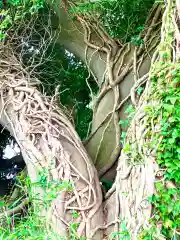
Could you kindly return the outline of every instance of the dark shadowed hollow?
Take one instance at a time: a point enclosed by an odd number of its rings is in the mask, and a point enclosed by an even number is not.
[[[16,181],[16,176],[25,166],[25,164],[18,145],[15,140],[14,137],[11,136],[9,132],[0,125],[0,196],[2,197],[10,193]]]

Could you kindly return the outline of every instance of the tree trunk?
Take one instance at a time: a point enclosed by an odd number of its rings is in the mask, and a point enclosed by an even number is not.
[[[47,221],[51,223],[52,228],[59,236],[68,234],[68,229],[73,220],[70,210],[77,210],[79,214],[78,220],[78,236],[84,235],[89,239],[102,239],[112,232],[123,233],[122,224],[125,224],[127,231],[132,239],[137,239],[139,232],[150,225],[148,221],[151,215],[152,206],[146,198],[154,193],[154,183],[159,167],[154,159],[156,150],[146,145],[153,139],[154,135],[149,136],[145,133],[154,129],[159,130],[159,125],[153,126],[153,119],[149,119],[144,107],[151,106],[157,107],[162,99],[151,99],[152,90],[151,81],[151,73],[154,74],[154,64],[162,60],[160,53],[165,49],[171,53],[173,45],[174,55],[168,60],[174,63],[179,61],[179,30],[176,23],[179,19],[178,3],[176,7],[176,18],[174,18],[170,0],[165,6],[165,11],[162,18],[162,6],[156,4],[151,11],[142,36],[144,44],[137,46],[126,44],[122,46],[108,36],[99,25],[91,25],[82,18],[76,23],[76,30],[72,31],[73,22],[67,18],[66,12],[62,13],[62,9],[57,0],[56,10],[62,29],[59,40],[70,50],[78,54],[84,62],[89,63],[93,53],[93,60],[89,66],[97,79],[100,90],[93,108],[93,117],[92,132],[85,145],[98,171],[95,168],[80,140],[70,123],[56,104],[56,97],[52,98],[45,97],[33,86],[37,85],[37,79],[31,79],[14,57],[10,49],[1,50],[1,75],[1,100],[0,104],[1,114],[0,123],[8,128],[19,144],[32,182],[38,182],[40,172],[45,174],[47,183],[45,191],[41,185],[34,185],[34,197],[38,194],[40,204],[54,185],[53,180],[58,184],[65,182],[72,183],[72,190],[57,191],[56,197],[52,200],[47,208],[40,205],[41,214],[48,216]],[[119,156],[116,179],[114,185],[105,196],[106,200],[103,204],[98,175],[102,176],[116,161]],[[125,138],[123,151],[121,151],[121,132],[119,120],[125,118],[123,104],[130,98],[136,111]],[[176,30],[172,47],[168,37],[169,28]],[[145,89],[141,97],[137,100],[136,89],[144,84]],[[159,26],[162,19],[161,35]],[[93,26],[98,34],[94,35]],[[102,60],[97,58],[102,55]],[[6,49],[3,45],[0,49]],[[78,34],[81,29],[82,35]],[[64,31],[65,27],[69,31]],[[101,44],[103,40],[103,48]]]
[[[180,59],[178,55],[180,46],[175,45],[175,42],[179,42],[180,37],[175,30],[177,29],[177,23],[179,18],[178,13],[178,5],[176,5],[176,11],[173,10],[173,5],[172,1],[168,1],[165,6],[165,11],[162,18],[161,37],[161,41],[151,59],[151,68],[148,74],[138,80],[137,84],[147,79],[146,86],[138,104],[131,99],[136,109],[135,115],[127,132],[123,149],[120,156],[117,169],[117,173],[115,182],[112,188],[106,195],[106,201],[104,204],[104,209],[107,213],[107,236],[112,232],[120,233],[124,231],[122,224],[126,225],[126,235],[128,232],[130,239],[137,240],[140,232],[151,227],[151,223],[150,220],[152,212],[152,206],[148,199],[151,196],[155,193],[154,183],[159,181],[159,174],[163,178],[163,168],[157,164],[157,149],[163,138],[161,134],[161,123],[162,111],[158,116],[150,115],[147,110],[149,108],[155,111],[164,103],[162,98],[158,95],[158,91],[166,91],[170,85],[176,89],[177,85],[172,83],[173,78],[169,77],[169,72],[173,69],[178,69]],[[152,87],[152,80],[154,76],[159,77],[162,69],[160,64],[167,67],[164,83],[161,78],[158,79],[155,87]],[[164,179],[166,188],[175,188],[174,183]],[[156,238],[165,240],[164,236],[160,235]],[[174,36],[171,38],[169,37],[173,30]],[[115,223],[112,228],[109,223]],[[131,88],[134,92],[135,87]],[[111,206],[116,206],[115,208]]]
[[[73,21],[68,17],[66,7],[60,7],[57,2],[55,9],[59,18],[60,32],[59,41],[68,49],[81,58],[87,65],[98,81],[99,88],[99,92],[93,101],[93,116],[91,134],[84,144],[90,156],[98,171],[99,176],[103,176],[117,161],[121,150],[121,138],[122,130],[119,121],[127,118],[125,111],[125,103],[127,103],[130,98],[130,91],[135,82],[149,72],[152,55],[159,41],[159,35],[162,12],[162,10],[160,6],[156,4],[150,12],[142,37],[144,43],[138,46],[129,43],[127,44],[121,45],[111,38],[101,27],[98,23],[94,24],[90,23],[79,17],[78,18],[79,21]]]
[[[68,227],[72,220],[72,209],[76,210],[79,214],[77,221],[79,224],[78,232],[81,236],[83,234],[88,237],[93,229],[97,226],[98,223],[103,224],[102,209],[102,196],[99,182],[97,172],[86,152],[79,138],[71,124],[62,112],[58,107],[56,101],[56,97],[50,98],[43,96],[35,87],[38,83],[36,79],[31,79],[15,58],[11,50],[1,45],[0,73],[1,83],[1,99],[0,104],[1,114],[0,123],[9,130],[16,140],[19,145],[33,186],[33,197],[39,200],[39,207],[35,200],[35,209],[43,215],[48,216],[47,221],[59,236],[63,236],[68,234]],[[56,195],[48,207],[44,207],[43,201],[48,193],[51,193],[52,189],[63,183],[72,184],[72,190],[64,189],[63,191],[57,190]],[[46,177],[46,185],[45,190],[39,182],[39,186],[33,184],[39,181],[40,174]],[[102,235],[97,235],[98,239],[102,239]]]

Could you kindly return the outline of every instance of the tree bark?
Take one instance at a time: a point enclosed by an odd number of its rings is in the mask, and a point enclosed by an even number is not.
[[[74,54],[81,59],[84,63],[88,64],[88,68],[94,76],[99,85],[103,79],[103,77],[106,65],[105,59],[103,54],[98,52],[93,49],[86,51],[87,46],[84,40],[85,38],[85,32],[83,27],[81,23],[77,20],[72,20],[72,16],[68,14],[66,6],[61,1],[55,1],[52,5],[52,7],[55,12],[58,19],[58,20],[54,18],[52,21],[54,22],[53,26],[56,32],[57,30],[59,35],[58,41],[66,48],[64,49],[66,49]],[[98,38],[96,37],[94,38],[98,41],[100,40],[95,38]]]
[[[156,6],[151,10],[142,38],[144,39],[144,43],[140,46],[135,46],[131,44],[120,45],[105,32],[98,23],[94,25],[82,18],[78,17],[78,21],[72,21],[68,15],[67,12],[66,6],[63,7],[59,2],[56,2],[55,12],[56,12],[59,20],[60,30],[59,40],[65,47],[78,56],[86,63],[88,68],[93,72],[96,79],[98,79],[99,91],[98,95],[93,100],[94,105],[93,110],[94,113],[92,123],[91,134],[84,144],[90,156],[98,171],[99,176],[103,176],[117,161],[121,150],[121,135],[123,130],[119,124],[119,120],[126,119],[125,109],[129,99],[128,95],[137,78],[140,78],[149,71],[152,54],[159,40],[158,33],[160,25],[158,23],[161,17],[161,9]]]
[[[161,39],[151,60],[151,69],[149,73],[146,77],[147,81],[145,89],[136,108],[136,113],[127,132],[124,148],[121,152],[118,164],[116,179],[113,187],[106,196],[106,201],[104,204],[104,209],[107,213],[107,236],[112,232],[117,232],[121,233],[123,230],[118,221],[120,215],[120,222],[124,224],[131,239],[136,240],[141,231],[152,228],[150,220],[152,216],[152,206],[148,199],[151,196],[155,193],[155,182],[159,181],[159,173],[162,174],[163,170],[156,160],[158,146],[164,137],[159,135],[161,126],[161,113],[156,117],[149,115],[146,110],[149,107],[155,110],[164,103],[162,98],[158,94],[154,94],[160,89],[165,91],[172,84],[173,78],[170,78],[167,82],[168,75],[171,68],[178,69],[180,59],[178,55],[180,47],[176,47],[175,42],[178,42],[180,38],[176,31],[179,19],[176,15],[178,11],[178,5],[176,5],[176,11],[173,10],[173,5],[172,1],[167,1],[165,5],[165,10],[162,18]],[[160,69],[158,63],[163,63],[168,69],[163,83],[161,78],[157,79],[156,87],[152,88],[152,78],[161,73],[161,67]],[[168,189],[174,187],[174,183],[169,184],[169,181],[164,178],[165,184]],[[157,145],[152,144],[157,136],[159,136]],[[168,35],[174,31],[174,35],[171,39]],[[162,234],[158,239],[165,239]],[[113,226],[108,223],[116,222]],[[164,54],[168,54],[167,58],[162,55]],[[129,151],[125,148],[129,146]],[[114,208],[110,207],[112,206],[117,206]],[[172,86],[176,89],[177,86]],[[173,21],[172,19],[177,19]]]
[[[100,47],[98,40],[94,41],[90,38],[92,22],[90,25],[85,19],[79,18],[80,22],[89,35],[84,40],[89,49],[105,53],[106,65],[104,78],[104,82],[100,86],[100,90],[93,108],[94,113],[92,125],[92,132],[85,145],[101,177],[116,161],[120,153],[120,142],[121,130],[119,124],[119,120],[125,118],[123,105],[123,100],[127,100],[129,96],[133,104],[137,111],[136,115],[128,131],[127,141],[131,146],[134,139],[139,146],[136,145],[131,151],[133,153],[137,151],[141,158],[141,141],[150,141],[142,136],[145,127],[139,124],[143,122],[146,115],[143,110],[144,106],[150,103],[141,97],[139,104],[137,100],[135,92],[139,86],[147,82],[145,91],[148,97],[151,91],[151,85],[148,73],[151,65],[156,58],[157,52],[157,47],[163,30],[161,28],[161,34],[159,29],[162,17],[163,10],[162,6],[156,4],[150,12],[145,29],[142,35],[144,42],[141,46],[136,46],[128,45],[120,46],[112,39],[103,39],[104,32],[99,34],[105,42]],[[106,196],[107,200],[105,203],[104,211],[107,218],[105,221],[108,225],[99,226],[99,229],[108,228],[108,234],[113,230],[116,232],[121,232],[121,228],[119,225],[119,215],[123,221],[127,224],[127,229],[131,235],[132,239],[136,239],[141,228],[148,224],[148,220],[151,214],[151,205],[147,203],[147,196],[152,195],[154,191],[154,185],[155,177],[158,166],[153,163],[153,155],[149,154],[150,149],[145,149],[143,154],[145,154],[143,164],[129,166],[128,162],[132,160],[126,153],[121,153],[118,164],[116,180],[114,186]],[[99,26],[93,26],[97,33]],[[180,48],[176,46],[177,56]],[[176,34],[177,36],[179,32],[178,29]],[[125,221],[128,217],[128,222]],[[177,14],[179,12],[177,7]]]
[[[29,75],[24,71],[22,67],[14,56],[12,51],[5,46],[1,45],[0,74],[0,81],[1,85],[0,96],[1,99],[0,104],[1,114],[0,123],[9,130],[16,140],[19,145],[32,183],[33,197],[39,201],[34,200],[35,210],[41,213],[40,216],[46,216],[47,222],[59,236],[68,236],[68,227],[72,221],[72,209],[76,210],[79,214],[77,221],[79,223],[78,234],[81,235],[89,236],[98,223],[103,224],[102,207],[102,197],[101,190],[96,169],[89,158],[79,138],[71,124],[56,104],[56,97],[50,98],[42,95],[35,87],[38,83],[36,79],[31,79]],[[43,201],[48,193],[64,182],[72,185],[72,191],[65,189],[61,191],[57,187],[56,196],[46,208]],[[46,177],[46,186],[44,189],[38,179],[41,173]],[[102,239],[101,233],[98,233],[97,238]]]
[[[62,43],[76,52],[85,60],[87,55],[80,50],[85,50],[88,45],[88,51],[102,54],[105,61],[105,67],[100,70],[98,65],[92,67],[94,73],[100,80],[105,70],[104,82],[99,81],[100,91],[93,108],[94,114],[92,132],[86,146],[101,175],[111,167],[120,154],[115,183],[105,197],[106,201],[102,205],[102,195],[97,172],[79,138],[68,120],[57,106],[56,97],[50,98],[42,95],[35,87],[37,80],[31,79],[14,57],[10,49],[1,46],[0,74],[1,90],[0,94],[1,98],[0,104],[1,114],[0,123],[7,128],[16,139],[21,149],[32,183],[39,181],[39,173],[45,174],[47,183],[45,191],[41,185],[33,185],[34,197],[38,195],[41,214],[48,216],[47,221],[51,223],[52,229],[59,235],[68,235],[68,229],[73,220],[71,210],[77,210],[80,216],[77,220],[79,224],[78,231],[79,236],[84,235],[89,239],[103,239],[103,231],[108,235],[113,231],[121,233],[121,223],[125,223],[132,240],[136,239],[140,230],[149,225],[148,221],[151,215],[151,207],[146,198],[154,193],[154,182],[159,165],[153,163],[153,151],[143,145],[151,139],[146,136],[147,116],[144,110],[144,106],[152,105],[157,106],[159,100],[148,100],[151,93],[151,84],[149,72],[150,63],[161,60],[157,47],[160,34],[159,25],[162,15],[162,9],[160,5],[155,5],[151,12],[147,21],[147,26],[142,34],[145,43],[139,46],[125,45],[120,47],[112,38],[104,43],[103,47],[98,45],[99,41],[104,37],[104,32],[99,33],[98,40],[94,45],[89,37],[92,30],[87,21],[79,19],[82,26],[77,23],[83,31],[84,38],[78,35],[71,35],[71,32],[62,31]],[[120,150],[120,138],[121,130],[119,124],[123,103],[130,98],[136,109],[136,113],[128,130],[125,141],[130,147],[129,153]],[[63,182],[73,183],[72,190],[57,191],[57,195],[51,202],[48,209],[41,205],[47,193],[51,191],[53,180],[59,184]],[[72,30],[72,22],[60,14],[62,9],[58,4],[56,9],[60,21],[67,20],[68,29]],[[140,99],[136,97],[136,89],[144,84],[146,88]],[[166,22],[163,22],[161,33],[166,32]],[[169,11],[164,12],[163,21],[166,21]],[[174,44],[176,49],[175,53],[179,53],[179,45]],[[177,54],[172,61],[179,61]],[[161,35],[161,42],[159,46],[164,43],[164,39]],[[144,161],[136,163],[137,158]],[[113,144],[107,147],[111,139]],[[79,44],[75,38],[80,37]],[[92,64],[99,63],[95,59]],[[180,42],[178,37],[175,42]],[[166,7],[168,10],[169,1]],[[81,45],[81,41],[86,43]],[[37,211],[37,201],[35,206]]]

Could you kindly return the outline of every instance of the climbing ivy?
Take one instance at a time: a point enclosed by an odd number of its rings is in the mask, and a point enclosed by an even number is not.
[[[156,149],[156,160],[160,167],[164,172],[163,178],[159,182],[155,184],[157,193],[150,197],[150,202],[154,205],[152,223],[153,229],[161,223],[161,230],[159,233],[166,237],[166,239],[178,239],[178,234],[180,223],[179,214],[180,216],[180,192],[179,188],[180,184],[180,175],[179,171],[180,167],[180,123],[180,90],[179,86],[180,82],[180,65],[178,64],[171,63],[171,60],[166,62],[160,62],[156,63],[156,69],[152,77],[153,89],[152,95],[149,97],[152,99],[159,99],[159,106],[155,107],[155,111],[153,114],[154,127],[158,124],[159,128],[155,133],[154,138],[151,144],[152,149]],[[158,232],[151,229],[143,239],[154,239],[155,231],[157,238]],[[167,188],[166,182],[171,181],[172,186]],[[152,113],[151,109],[148,109],[149,115],[152,119]],[[165,54],[167,59],[171,57],[166,53]]]
[[[180,64],[172,62],[171,50],[168,49],[171,45],[172,33],[170,32],[162,45],[160,45],[160,60],[151,68],[153,69],[151,77],[152,81],[152,92],[149,98],[157,101],[157,105],[145,109],[146,112],[149,119],[153,120],[154,130],[152,127],[153,140],[150,144],[152,149],[156,149],[155,154],[155,160],[161,168],[163,173],[159,180],[155,185],[156,189],[156,193],[152,196],[149,199],[153,206],[153,215],[151,221],[152,227],[142,233],[139,237],[139,239],[161,239],[160,236],[166,239],[179,239],[180,221],[179,217],[180,213],[180,171],[179,173],[180,165],[180,110]]]
[[[174,31],[171,17],[173,13],[172,12],[173,6],[169,7],[165,23],[163,22],[164,29],[162,39],[163,39],[157,49],[157,53],[159,53],[159,60],[152,64],[150,75],[152,82],[152,90],[150,95],[148,96],[149,102],[148,106],[143,107],[146,114],[147,129],[149,129],[146,134],[145,138],[152,139],[150,143],[147,143],[147,147],[153,150],[154,154],[154,160],[159,166],[162,172],[159,177],[157,174],[157,180],[155,183],[156,193],[148,198],[153,207],[152,217],[150,220],[151,225],[150,229],[146,229],[138,236],[138,240],[146,239],[149,240],[161,239],[174,240],[179,239],[180,229],[180,171],[179,173],[180,165],[180,63],[174,61],[174,57],[172,53],[173,33]],[[129,146],[125,146],[123,151],[127,152],[132,151]],[[151,105],[151,101],[154,103]]]
[[[157,160],[160,165],[167,169],[166,174],[167,178],[176,182],[180,182],[180,175],[179,171],[180,167],[180,88],[178,87],[180,83],[180,71],[179,64],[175,65],[176,64],[167,64],[164,68],[159,77],[158,78],[156,74],[153,79],[154,82],[161,82],[161,86],[165,86],[160,88],[159,88],[157,93],[157,88],[155,95],[161,100],[162,104],[159,110],[159,114],[162,116],[160,122],[161,127],[160,131],[161,139],[162,139],[158,146],[157,153]],[[159,141],[157,135],[155,142]]]

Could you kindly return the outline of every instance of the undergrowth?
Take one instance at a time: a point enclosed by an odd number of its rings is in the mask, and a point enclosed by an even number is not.
[[[73,191],[73,183],[65,181],[49,181],[47,176],[48,170],[46,169],[39,173],[39,177],[37,181],[32,183],[29,177],[24,177],[24,174],[20,174],[17,178],[16,182],[16,186],[21,192],[21,196],[18,197],[13,203],[9,204],[9,198],[1,199],[0,204],[0,211],[2,215],[4,212],[5,219],[3,219],[4,223],[1,222],[0,227],[0,239],[3,240],[27,239],[28,240],[52,240],[56,239],[61,240],[84,240],[84,237],[78,238],[77,234],[77,230],[79,223],[75,220],[79,218],[79,214],[76,210],[72,211],[72,218],[69,229],[69,236],[67,237],[60,236],[53,232],[50,226],[48,221],[48,217],[39,214],[41,210],[40,207],[41,206],[48,209],[51,203],[57,196],[61,191]],[[25,198],[29,198],[29,205],[25,206],[21,214],[22,215],[15,214],[12,216],[6,217],[5,210],[14,208],[16,206]],[[33,188],[40,186],[44,191],[44,199],[39,199],[37,194],[34,195]]]

